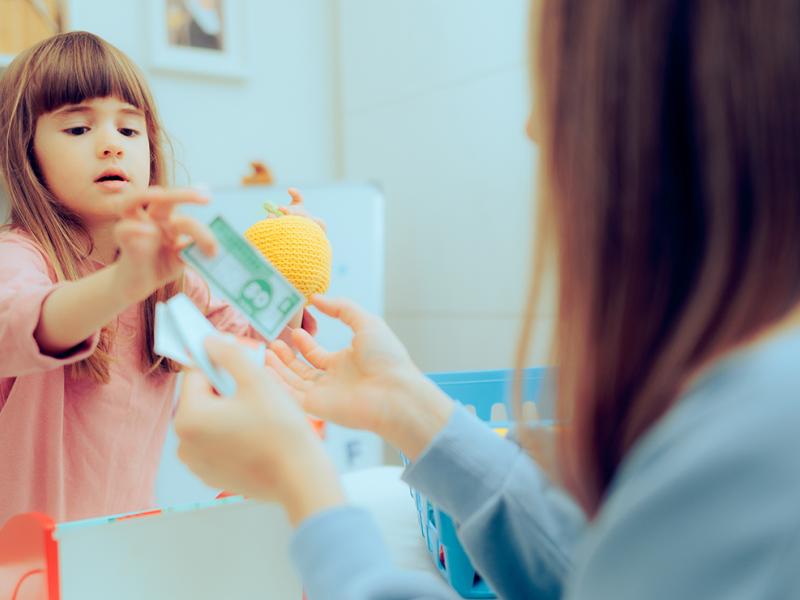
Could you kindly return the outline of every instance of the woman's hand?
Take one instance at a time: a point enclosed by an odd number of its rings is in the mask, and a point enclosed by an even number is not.
[[[420,372],[412,362],[406,350],[383,320],[368,313],[353,303],[342,300],[330,300],[315,295],[310,302],[326,315],[340,320],[353,330],[351,347],[332,353],[326,351],[304,330],[293,330],[292,341],[308,363],[298,358],[284,342],[278,341],[271,345],[273,352],[268,354],[267,363],[275,369],[292,389],[295,397],[307,411],[323,419],[333,421],[347,427],[372,430],[403,451],[413,461],[446,423],[453,409],[453,402]]]
[[[213,256],[216,250],[216,241],[208,227],[192,218],[175,212],[175,207],[181,204],[205,204],[208,199],[195,190],[167,189],[151,187],[143,194],[129,200],[123,205],[121,218],[115,228],[116,240],[121,251],[117,264],[117,283],[121,291],[133,301],[143,300],[159,288],[181,275],[184,264],[178,252],[194,240],[206,255]]]
[[[323,509],[343,504],[345,500],[335,469],[303,412],[274,372],[252,362],[244,348],[229,340],[213,337],[206,340],[206,349],[212,362],[230,373],[237,383],[237,393],[232,397],[221,398],[217,395],[202,372],[194,370],[187,373],[180,394],[180,400],[175,420],[175,429],[180,440],[179,457],[209,485],[260,500],[276,500],[284,505],[294,525]]]

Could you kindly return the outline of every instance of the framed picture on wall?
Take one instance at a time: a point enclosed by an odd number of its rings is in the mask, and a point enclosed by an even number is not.
[[[246,77],[245,62],[243,0],[152,0],[150,4],[151,64],[155,70],[239,79]]]

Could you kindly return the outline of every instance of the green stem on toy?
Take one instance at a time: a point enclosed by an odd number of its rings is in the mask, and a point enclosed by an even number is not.
[[[277,216],[283,216],[284,214],[271,203],[269,202],[265,202],[263,206],[269,215],[270,214]]]

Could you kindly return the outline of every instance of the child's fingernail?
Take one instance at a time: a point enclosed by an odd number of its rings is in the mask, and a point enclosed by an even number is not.
[[[211,196],[211,188],[209,184],[203,183],[198,183],[192,186],[195,191],[201,195],[206,196]]]

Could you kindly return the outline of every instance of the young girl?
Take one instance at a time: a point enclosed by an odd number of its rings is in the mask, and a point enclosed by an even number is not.
[[[383,322],[349,303],[316,299],[317,308],[353,327],[353,347],[330,355],[299,331],[294,339],[311,366],[277,345],[302,406],[324,418],[377,431],[413,460],[403,477],[457,521],[459,537],[478,571],[502,598],[652,600],[761,598],[800,599],[800,279],[800,2],[796,0],[541,0],[541,25],[535,29],[536,101],[532,130],[538,137],[545,183],[538,240],[555,262],[559,313],[554,335],[557,401],[564,429],[556,482],[513,441],[503,439],[439,391],[417,369]],[[335,471],[274,372],[245,364],[237,348],[216,340],[208,343],[212,361],[235,370],[240,393],[229,402],[215,402],[201,373],[188,374],[176,419],[181,455],[206,480],[253,497],[281,501],[298,527],[291,549],[311,600],[455,599],[442,581],[394,569],[374,523],[365,512],[346,505]],[[536,294],[531,294],[524,327],[529,332]],[[527,335],[522,333],[517,364],[524,364]]]
[[[214,239],[205,226],[172,210],[179,204],[206,202],[198,192],[167,189],[161,127],[153,100],[140,72],[125,55],[99,38],[87,33],[67,33],[49,39],[23,53],[9,66],[0,83],[0,155],[10,201],[10,224],[0,234],[0,522],[19,512],[41,511],[60,521],[152,507],[155,477],[170,414],[177,364],[153,353],[155,303],[184,290],[220,330],[259,338],[242,317],[225,304],[212,299],[200,278],[184,269],[176,251],[190,237],[207,253],[214,252]]]

